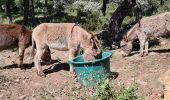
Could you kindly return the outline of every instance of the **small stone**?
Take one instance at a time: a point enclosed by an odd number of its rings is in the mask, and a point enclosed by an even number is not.
[[[62,81],[65,83],[66,83],[69,81],[67,80]]]
[[[0,92],[5,92],[7,90],[0,90]]]
[[[6,74],[9,74],[9,72],[7,71],[3,72]]]
[[[140,85],[146,86],[147,84],[148,83],[140,80],[137,80],[137,83],[142,84]]]
[[[33,84],[35,85],[33,86],[41,86],[42,84],[37,82]]]
[[[165,41],[161,41],[160,44],[161,45],[165,45],[167,43]]]
[[[154,52],[150,52],[149,55],[149,56],[158,55],[159,53]]]
[[[55,97],[55,100],[63,100],[59,97]]]
[[[2,98],[4,95],[5,94],[0,94],[0,98]]]
[[[19,82],[21,80],[17,79],[16,78],[15,82]]]
[[[9,55],[7,58],[11,58]]]
[[[26,95],[22,95],[17,98],[20,100],[22,100],[26,98]]]
[[[29,77],[25,77],[22,79],[29,79]]]

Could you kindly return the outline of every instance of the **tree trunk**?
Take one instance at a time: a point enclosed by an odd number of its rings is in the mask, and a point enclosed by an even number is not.
[[[49,1],[45,0],[45,11],[44,16],[47,22],[48,18],[47,20],[48,10],[48,2]]]
[[[101,8],[102,12],[102,14],[105,16],[106,9],[107,5],[106,7],[107,3],[107,0],[103,0],[102,10]]]
[[[128,14],[131,10],[131,8],[135,6],[136,2],[136,0],[124,0],[117,9],[113,13],[110,19],[109,25],[107,30],[103,31],[102,35],[101,33],[102,36],[101,36],[104,43],[104,45],[109,46],[111,48],[116,45],[117,45],[121,38],[120,39],[120,34],[118,34],[120,28],[122,24],[123,20]]]
[[[29,0],[23,0],[23,10],[24,18],[23,23],[24,25],[28,25],[28,21],[29,9]]]
[[[163,5],[164,4],[164,0],[160,0],[160,5]]]
[[[8,22],[10,25],[12,23],[12,19],[10,6],[9,0],[6,0],[5,5],[5,12],[7,16]]]
[[[35,23],[35,15],[34,4],[34,0],[31,0],[31,17],[33,25],[34,27]]]

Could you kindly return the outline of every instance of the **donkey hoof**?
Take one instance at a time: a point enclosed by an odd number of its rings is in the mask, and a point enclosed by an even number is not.
[[[26,70],[26,68],[22,65],[18,65],[18,67],[22,70]]]
[[[73,78],[76,78],[76,74],[73,70],[72,72],[69,72],[69,76]]]
[[[148,53],[144,53],[144,56],[148,56]]]
[[[24,67],[20,67],[21,70],[26,70],[26,68]]]
[[[37,75],[41,77],[45,77],[45,74],[42,72],[38,72]]]
[[[144,55],[144,53],[141,53],[140,56],[143,57]]]
[[[52,60],[50,60],[45,63],[48,65],[50,65],[52,62]]]

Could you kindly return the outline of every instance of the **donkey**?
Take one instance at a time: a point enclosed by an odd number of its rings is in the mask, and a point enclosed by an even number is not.
[[[133,41],[138,38],[140,43],[140,54],[141,56],[148,55],[148,45],[149,45],[148,41],[152,38],[159,39],[161,36],[170,35],[170,12],[166,12],[164,13],[148,17],[146,17],[142,18],[139,22],[132,27],[123,38],[120,44],[122,50],[122,54],[123,56],[127,56],[131,53],[133,45],[132,47],[132,45]]]
[[[69,53],[69,59],[72,59],[75,55],[81,46],[82,47],[84,51],[84,57],[86,60],[90,60],[94,59],[99,55],[101,51],[99,48],[99,43],[97,37],[92,34],[80,26],[74,23],[44,23],[39,25],[33,30],[32,37],[32,50],[34,53],[34,45],[36,44],[37,51],[34,58],[34,66],[36,66],[37,72],[38,75],[41,76],[45,76],[45,75],[42,70],[40,62],[41,62],[42,55],[43,55],[46,50],[47,52],[47,48],[51,48],[64,51],[68,51]],[[70,65],[70,72],[73,72],[73,65]]]
[[[32,31],[27,28],[26,27],[22,25],[12,24],[0,24],[0,50],[3,50],[12,48],[17,47],[19,48],[19,52],[18,65],[21,69],[24,69],[23,64],[24,52],[27,47],[31,44],[31,39]]]

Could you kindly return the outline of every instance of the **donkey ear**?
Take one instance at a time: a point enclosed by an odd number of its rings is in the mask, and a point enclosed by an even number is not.
[[[124,35],[123,38],[124,41],[127,42],[128,42],[127,35]]]
[[[97,33],[92,32],[94,33],[91,35],[96,36],[100,35]]]

